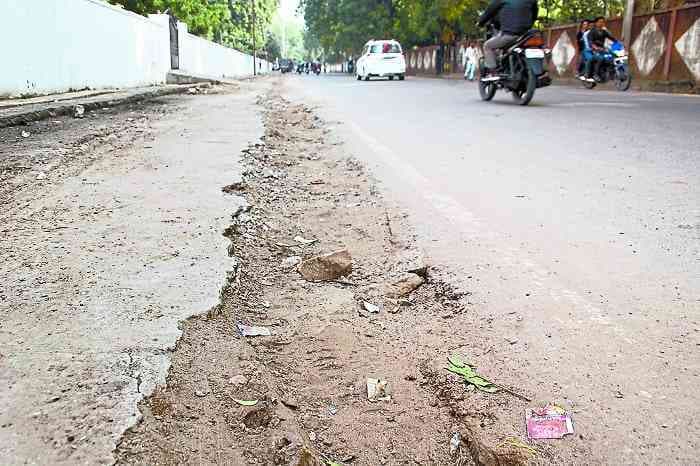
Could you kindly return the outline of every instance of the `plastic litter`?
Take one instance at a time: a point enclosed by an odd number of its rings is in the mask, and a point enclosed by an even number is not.
[[[319,241],[316,239],[310,240],[306,239],[301,236],[296,236],[294,239],[295,242],[299,244],[306,245],[310,245],[317,242]]]
[[[455,432],[452,437],[450,441],[450,454],[453,455],[457,452],[461,443],[461,436],[459,432]]]
[[[368,400],[373,402],[378,401],[388,401],[392,398],[388,392],[388,382],[383,380],[372,378],[367,378],[367,390]]]
[[[258,401],[259,400],[242,400],[234,399],[233,401],[242,406],[253,406],[257,405]]]
[[[237,322],[236,326],[241,336],[247,337],[262,336],[271,336],[271,332],[268,328],[264,327],[254,326],[250,326],[238,323]]]
[[[365,301],[363,303],[363,308],[368,312],[372,314],[376,314],[380,312],[380,307],[369,302]]]
[[[282,266],[285,268],[291,268],[295,267],[301,263],[303,259],[299,256],[291,256],[286,258],[282,261]]]
[[[572,419],[565,409],[555,404],[551,404],[540,408],[527,409],[525,413],[528,438],[533,439],[560,439],[567,435],[573,434],[574,432]]]

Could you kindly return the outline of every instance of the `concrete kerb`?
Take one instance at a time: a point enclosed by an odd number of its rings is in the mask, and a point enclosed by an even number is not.
[[[64,102],[56,105],[38,109],[34,108],[23,111],[15,106],[11,115],[0,115],[0,128],[22,125],[28,123],[65,115],[70,115],[74,114],[77,104],[83,106],[86,111],[100,109],[100,108],[120,106],[136,102],[148,100],[168,95],[179,94],[187,92],[192,87],[198,88],[208,86],[206,84],[186,85],[172,85],[154,89],[150,89],[122,96],[116,96],[108,95],[101,99],[82,100],[78,99]]]

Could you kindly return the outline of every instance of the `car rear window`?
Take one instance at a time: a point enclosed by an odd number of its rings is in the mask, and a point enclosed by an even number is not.
[[[370,53],[376,54],[383,53],[402,53],[400,45],[397,43],[381,43],[379,44],[375,44],[371,46]]]

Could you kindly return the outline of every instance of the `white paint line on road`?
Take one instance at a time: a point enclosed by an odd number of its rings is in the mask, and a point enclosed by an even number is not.
[[[370,149],[382,159],[386,165],[392,167],[401,179],[415,187],[414,192],[420,194],[424,200],[449,222],[458,227],[461,233],[484,237],[500,248],[500,258],[507,266],[524,268],[534,276],[541,289],[547,292],[557,301],[561,298],[569,301],[574,308],[584,310],[589,317],[590,322],[604,326],[618,335],[624,335],[623,329],[612,323],[602,310],[576,291],[560,286],[555,289],[544,284],[552,281],[549,271],[540,265],[527,259],[523,260],[521,251],[509,246],[494,232],[471,212],[451,196],[437,191],[436,183],[432,183],[413,167],[407,164],[388,147],[366,132],[355,123],[349,121],[348,126]],[[557,318],[561,325],[573,329],[579,329],[579,325],[573,320],[563,320]]]
[[[631,108],[635,108],[639,107],[639,104],[633,103],[606,102],[567,102],[565,103],[550,104],[547,106],[572,107],[610,107]]]

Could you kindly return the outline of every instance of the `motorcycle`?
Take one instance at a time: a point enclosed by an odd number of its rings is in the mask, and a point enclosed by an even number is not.
[[[544,48],[545,42],[540,30],[531,30],[515,40],[515,42],[502,51],[498,60],[498,74],[494,76],[486,76],[486,70],[484,58],[480,58],[479,69],[480,74],[479,83],[479,90],[482,100],[489,101],[493,99],[497,90],[502,89],[511,94],[515,102],[524,106],[529,104],[533,97],[536,89],[548,86],[553,82],[548,75],[545,60],[551,56],[551,51]],[[492,24],[490,33],[494,32]]]
[[[595,88],[598,83],[602,84],[610,81],[614,82],[615,86],[618,90],[623,92],[629,90],[632,81],[632,77],[629,70],[628,59],[628,55],[622,42],[614,42],[606,51],[602,53],[602,63],[600,64],[599,73],[594,82],[586,81],[582,81],[585,87],[589,89]]]

